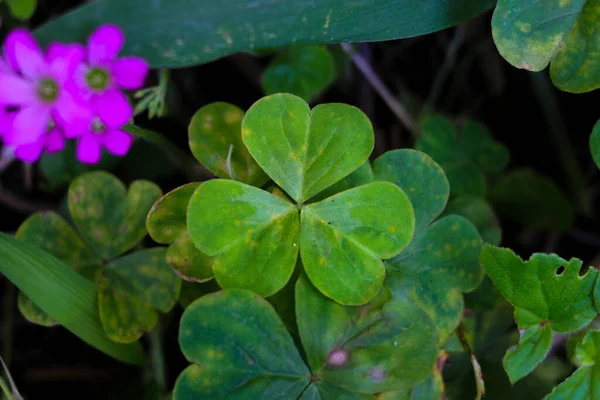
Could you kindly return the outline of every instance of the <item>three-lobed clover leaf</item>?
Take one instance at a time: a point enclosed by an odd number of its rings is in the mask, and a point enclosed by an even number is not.
[[[600,360],[600,331],[591,330],[585,336],[582,342],[577,345],[576,350],[576,361],[580,366],[573,374],[555,388],[549,395],[545,397],[545,400],[573,400],[596,399],[600,394],[600,390],[597,383],[600,379],[600,369],[598,361]]]
[[[35,213],[20,226],[16,236],[20,239],[35,245],[59,258],[98,285],[98,306],[101,322],[108,337],[117,342],[132,342],[154,326],[157,320],[157,310],[167,312],[175,303],[179,294],[181,282],[165,262],[165,248],[145,249],[121,256],[132,248],[146,235],[145,224],[146,215],[152,204],[162,193],[155,184],[144,181],[134,181],[127,191],[124,185],[112,175],[102,172],[92,172],[80,176],[70,185],[68,198],[69,212],[77,227],[77,231],[60,216],[52,212]],[[28,299],[21,295],[19,308],[29,320],[47,325],[51,323],[51,319],[35,307]]]
[[[427,154],[442,166],[450,183],[451,195],[471,195],[483,197],[486,191],[486,183],[484,173],[499,173],[508,165],[509,157],[508,150],[501,144],[495,141],[487,128],[480,123],[468,120],[464,123],[461,130],[457,131],[451,120],[439,115],[434,115],[424,119],[421,123],[422,136],[416,141],[415,148]]]
[[[196,282],[204,282],[213,278],[212,258],[199,251],[193,244],[187,231],[187,209],[190,198],[201,183],[190,183],[177,188],[158,199],[149,211],[146,222],[148,232],[152,239],[161,244],[169,244],[166,253],[166,261],[180,277],[186,280]]]
[[[580,276],[582,262],[577,259],[567,261],[554,254],[549,255],[537,253],[525,262],[509,249],[499,248],[486,244],[479,260],[485,271],[507,301],[515,307],[515,318],[520,329],[525,330],[517,347],[509,350],[504,359],[504,366],[510,378],[513,382],[528,374],[542,361],[551,347],[552,331],[566,333],[580,329],[591,322],[597,316],[597,310],[594,304],[594,288],[598,274],[598,270],[592,269]]]
[[[416,218],[415,234],[410,243],[399,255],[385,261],[387,270],[386,283],[390,289],[394,298],[411,302],[426,311],[436,324],[440,335],[440,343],[445,342],[451,333],[459,324],[463,309],[463,300],[462,293],[475,289],[481,282],[483,275],[478,259],[483,244],[476,228],[467,219],[454,215],[448,216],[433,222],[443,211],[449,195],[449,185],[441,167],[426,154],[413,150],[396,150],[384,154],[374,161],[373,167],[375,180],[388,180],[404,190],[413,205]]]
[[[242,141],[241,132],[241,124],[244,117],[244,112],[236,106],[221,102],[216,102],[207,105],[198,110],[193,116],[189,126],[189,146],[195,158],[218,177],[226,179],[231,179],[257,186],[261,186],[267,182],[268,178],[251,156]]]
[[[298,96],[309,102],[327,87],[333,80],[335,76],[335,67],[333,58],[324,45],[299,45],[282,49],[266,68],[262,77],[262,86],[267,95],[278,93],[290,93]]]
[[[343,306],[323,296],[303,275],[296,284],[295,292],[296,316],[302,343],[308,359],[308,367],[304,362],[285,326],[271,305],[255,293],[242,289],[229,289],[202,297],[190,305],[185,311],[180,324],[179,342],[185,357],[193,364],[184,370],[177,380],[173,394],[175,400],[202,398],[250,399],[254,398],[309,399],[374,399],[373,393],[396,390],[407,390],[425,379],[435,363],[437,356],[437,333],[433,323],[424,312],[412,305],[399,301],[389,301],[389,295],[383,293],[372,303],[358,308]]]
[[[553,83],[560,89],[575,93],[587,92],[600,87],[600,71],[597,60],[600,49],[600,33],[597,28],[599,19],[600,5],[599,0],[499,0],[492,19],[492,34],[499,52],[508,62],[517,67],[533,71],[541,71],[551,62],[550,73]]]
[[[227,180],[213,180],[200,185],[189,200],[187,219],[188,232],[194,245],[205,254],[214,257],[213,271],[221,288],[248,288],[263,296],[273,295],[284,286],[292,274],[299,253],[308,278],[324,293],[342,304],[357,305],[366,303],[376,296],[382,286],[386,270],[381,259],[393,257],[408,244],[414,229],[414,218],[411,204],[402,190],[390,183],[372,182],[330,196],[315,202],[314,197],[362,167],[358,182],[348,181],[347,185],[351,186],[370,179],[370,167],[364,165],[373,147],[373,130],[368,118],[357,108],[341,104],[320,105],[311,110],[303,100],[290,94],[280,94],[262,98],[249,109],[242,122],[243,141],[254,159],[291,199],[276,190],[272,193],[238,182]]]
[[[494,245],[499,245],[502,238],[502,231],[498,219],[489,203],[482,198],[474,196],[461,196],[455,198],[448,203],[443,215],[459,215],[464,217],[473,223],[478,230],[483,240],[487,243]]]
[[[590,142],[589,144],[591,153],[594,161],[600,169],[600,119],[595,125],[593,129],[592,133],[590,137]]]

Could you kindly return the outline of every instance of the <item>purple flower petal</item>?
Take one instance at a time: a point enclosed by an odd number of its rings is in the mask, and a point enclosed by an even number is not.
[[[82,163],[91,164],[96,164],[100,160],[101,154],[101,140],[99,135],[93,133],[89,133],[82,136],[79,140],[77,144],[76,153],[77,157]]]
[[[85,59],[85,49],[82,45],[76,44],[71,44],[53,43],[48,47],[47,57],[52,75],[62,82],[70,78],[84,61]]]
[[[133,109],[131,105],[124,94],[117,90],[112,89],[96,96],[94,102],[97,113],[104,124],[110,127],[119,127],[129,122],[133,115]]]
[[[118,59],[113,63],[112,70],[115,81],[122,87],[129,90],[141,88],[143,85],[149,70],[149,66],[146,60],[138,57],[123,57]]]
[[[48,153],[52,153],[60,151],[65,148],[65,139],[59,130],[60,129],[55,128],[48,132],[46,136],[46,144],[45,148]]]
[[[115,25],[107,24],[100,27],[89,36],[88,43],[88,60],[91,65],[96,65],[104,61],[111,61],[115,59],[123,46],[125,38],[123,33],[120,28]]]
[[[64,87],[59,96],[54,106],[53,116],[58,124],[62,127],[65,134],[69,139],[80,135],[83,133],[88,131],[91,121],[92,114],[89,103],[85,102],[73,95],[72,91]]]
[[[13,120],[11,132],[5,136],[6,142],[12,145],[19,146],[27,144],[32,144],[38,141],[46,132],[50,118],[50,110],[47,106],[41,105],[31,105],[33,106],[25,107],[17,112]]]
[[[34,85],[18,76],[7,73],[0,73],[0,105],[27,105],[35,103],[37,100],[36,89]]]
[[[128,152],[132,144],[134,139],[132,135],[126,132],[119,130],[107,130],[103,136],[103,143],[107,150],[114,155],[123,156]]]
[[[32,163],[39,159],[42,153],[44,147],[45,141],[45,137],[40,137],[35,143],[18,146],[15,151],[15,156],[19,159],[25,162]]]
[[[38,43],[31,33],[24,29],[15,29],[8,34],[4,44],[4,55],[10,66],[15,72],[21,72],[26,76],[30,77],[29,73],[33,70],[35,72],[41,62],[45,63],[43,57],[43,53]],[[30,57],[32,57],[35,65],[26,65],[31,61]],[[16,54],[18,50],[20,54]],[[26,57],[26,59],[21,57]]]

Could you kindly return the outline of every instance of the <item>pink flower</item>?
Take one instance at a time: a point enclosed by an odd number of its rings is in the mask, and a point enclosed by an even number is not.
[[[4,45],[5,57],[12,71],[0,71],[0,107],[18,107],[9,132],[5,133],[4,138],[7,144],[17,146],[37,143],[48,130],[52,120],[57,121],[67,132],[81,132],[89,120],[90,111],[86,104],[79,102],[68,87],[68,83],[75,69],[83,58],[84,52],[82,46],[57,44],[51,45],[45,57],[34,37],[25,29],[16,29],[9,34]]]
[[[142,87],[149,70],[148,63],[140,57],[117,57],[124,44],[124,36],[119,27],[108,24],[100,27],[89,36],[87,47],[87,62],[80,65],[75,76],[75,82],[80,96],[89,101],[102,121],[111,126],[118,126],[126,124],[133,117],[133,109],[127,98],[120,89],[130,90]]]
[[[65,139],[58,126],[51,120],[47,131],[41,135],[37,141],[32,143],[15,146],[15,156],[19,159],[25,162],[32,163],[38,160],[44,151],[51,153],[57,152],[63,150],[65,146]],[[9,133],[12,133],[11,126],[14,121],[16,114],[15,112],[8,112],[6,119],[6,125],[8,128]]]
[[[77,144],[76,154],[78,159],[82,162],[88,164],[95,164],[100,160],[102,147],[106,148],[107,151],[118,156],[124,156],[129,150],[133,141],[132,135],[120,129],[121,125],[111,125],[102,121],[99,116],[95,116],[87,132],[80,137]]]

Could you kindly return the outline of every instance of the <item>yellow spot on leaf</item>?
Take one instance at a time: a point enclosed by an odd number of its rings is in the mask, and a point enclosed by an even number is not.
[[[325,266],[326,264],[326,259],[323,257],[321,257],[319,261],[320,265],[321,265]]]
[[[229,111],[225,113],[224,118],[225,122],[228,124],[233,124],[237,123],[242,120],[243,115],[242,117],[241,113],[233,111]]]
[[[397,227],[395,226],[391,226],[388,228],[389,232],[394,233],[397,231]]]
[[[450,244],[446,244],[444,247],[446,251],[449,251],[447,252],[451,251],[452,247]]]
[[[250,129],[246,128],[242,128],[242,136],[248,136],[253,132]]]

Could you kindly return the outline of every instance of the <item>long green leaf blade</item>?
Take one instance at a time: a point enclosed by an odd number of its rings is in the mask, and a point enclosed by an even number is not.
[[[95,286],[71,268],[54,257],[35,247],[13,238],[0,232],[0,271],[36,304],[45,312],[70,331],[90,345],[107,354],[124,362],[138,365],[144,363],[144,356],[140,342],[125,345],[113,342],[106,337],[99,318],[97,307],[97,295]]]
[[[491,8],[496,0],[431,0],[409,1],[387,0],[322,0],[310,2],[303,0],[219,0],[95,0],[39,28],[35,35],[45,44],[53,41],[70,42],[74,40],[84,42],[94,29],[103,23],[114,23],[122,28],[127,39],[123,53],[145,57],[152,67],[181,67],[204,63],[237,52],[296,44],[377,41],[417,36],[449,27],[465,21]]]

